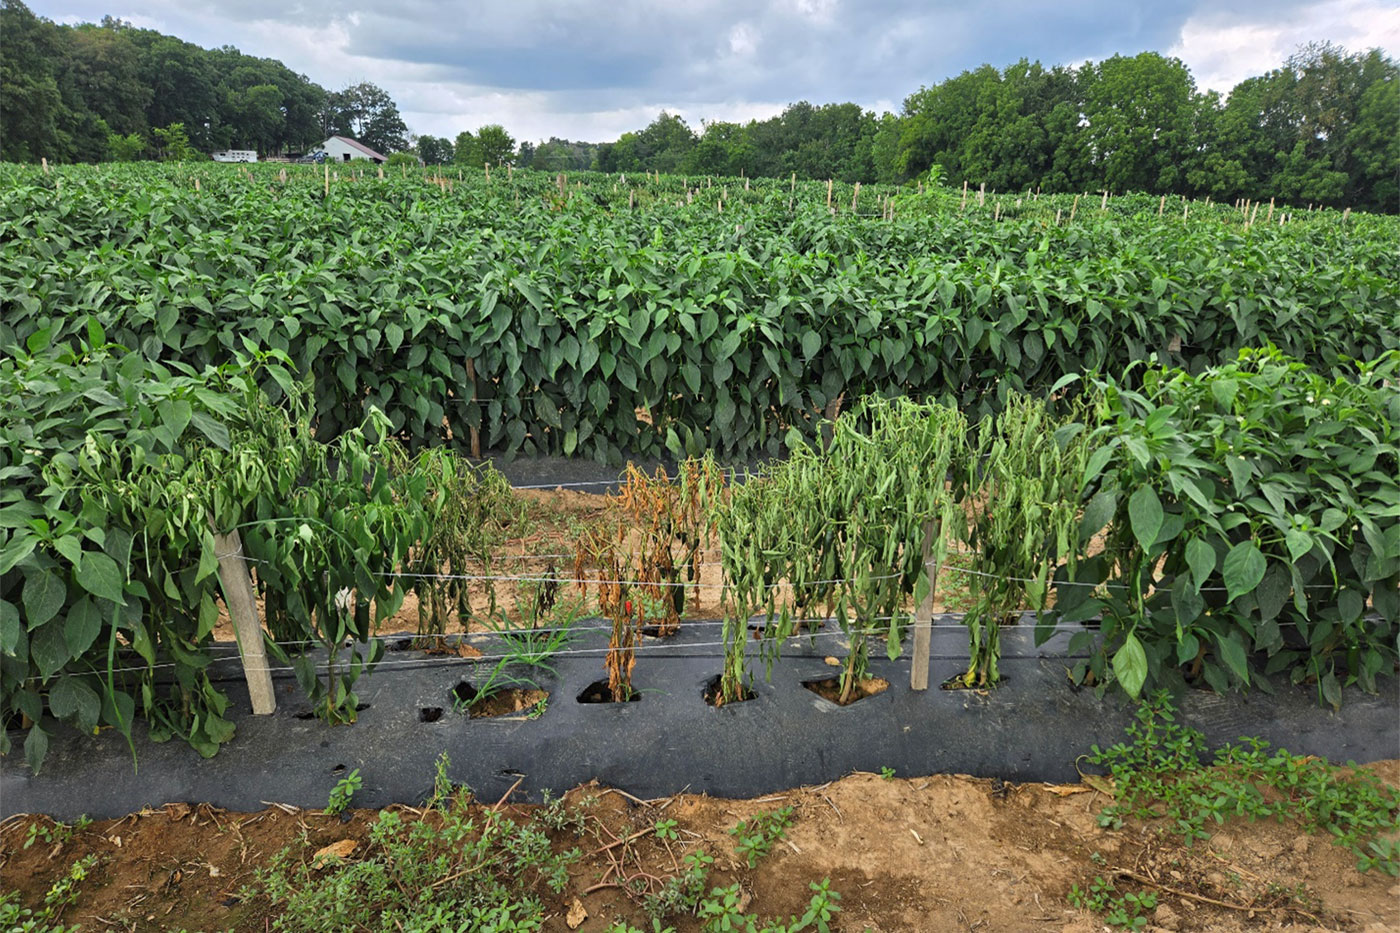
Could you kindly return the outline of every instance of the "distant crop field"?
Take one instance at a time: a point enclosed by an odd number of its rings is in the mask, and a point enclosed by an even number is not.
[[[631,454],[778,454],[790,429],[812,437],[819,415],[839,397],[899,393],[951,402],[975,415],[996,410],[1011,390],[1044,393],[1071,372],[1115,372],[1149,355],[1195,372],[1266,341],[1325,372],[1347,356],[1367,360],[1400,345],[1400,218],[1260,205],[1233,206],[1134,196],[1055,197],[764,180],[542,173],[339,168],[148,165],[0,169],[0,346],[44,333],[54,343],[81,331],[91,316],[113,341],[156,359],[199,367],[227,362],[250,347],[287,352],[295,371],[312,379],[319,435],[333,438],[377,405],[410,446],[445,444],[515,454],[551,453],[618,461]]]

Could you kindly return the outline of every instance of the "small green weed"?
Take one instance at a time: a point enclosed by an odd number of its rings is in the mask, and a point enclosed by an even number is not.
[[[896,772],[894,768],[886,766],[882,766],[879,773],[881,778],[888,781],[894,779]]]
[[[91,825],[92,820],[83,814],[72,824],[56,821],[51,824],[36,822],[30,824],[23,847],[27,849],[40,841],[47,845],[63,845],[72,839],[75,834],[82,831]]]
[[[1145,915],[1156,908],[1157,896],[1155,892],[1119,892],[1112,882],[1106,880],[1101,876],[1095,876],[1086,891],[1074,884],[1067,898],[1071,906],[1103,914],[1105,923],[1113,927],[1136,930],[1145,927],[1148,921]]]
[[[358,769],[354,769],[337,783],[330,792],[325,813],[329,815],[337,816],[345,812],[351,803],[355,793],[362,787],[362,779]]]
[[[36,911],[20,906],[18,892],[0,893],[0,929],[8,933],[77,933],[79,926],[66,927],[59,922],[65,910],[75,902],[81,893],[81,884],[98,863],[97,855],[88,855],[74,862],[67,873],[56,880],[45,894],[43,907]]]
[[[756,867],[758,860],[768,855],[774,842],[785,837],[785,830],[791,824],[793,807],[789,806],[772,812],[760,814],[739,823],[729,830],[729,834],[737,839],[736,846],[737,851],[746,858],[749,868]]]

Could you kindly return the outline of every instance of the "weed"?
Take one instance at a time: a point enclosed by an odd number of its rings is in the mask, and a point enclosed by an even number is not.
[[[582,857],[577,848],[556,853],[545,832],[546,824],[538,819],[522,823],[496,810],[473,808],[469,789],[453,789],[447,779],[448,762],[445,755],[439,761],[434,794],[422,815],[411,819],[396,811],[383,811],[370,831],[365,854],[359,860],[314,869],[305,855],[307,846],[283,849],[257,877],[256,887],[280,912],[273,928],[299,931],[468,929],[502,931],[537,931],[546,912],[538,896],[544,891],[557,895],[565,889],[568,867]]]
[[[1074,884],[1067,899],[1072,906],[1103,914],[1105,923],[1113,927],[1136,930],[1147,926],[1147,913],[1155,909],[1158,896],[1153,892],[1132,892],[1120,893],[1114,885],[1100,876],[1095,876],[1086,891]]]
[[[887,766],[882,766],[879,773],[881,778],[888,781],[894,779],[896,772],[894,768]]]
[[[50,826],[37,822],[30,824],[23,847],[27,849],[39,841],[49,845],[62,846],[72,839],[75,834],[84,830],[91,824],[92,820],[85,815],[81,815],[72,825],[55,820]]]
[[[1295,819],[1308,831],[1326,831],[1336,843],[1357,857],[1360,871],[1376,868],[1391,875],[1400,873],[1399,845],[1383,838],[1400,827],[1400,792],[1386,786],[1367,771],[1355,770],[1348,774],[1319,757],[1294,755],[1256,738],[1243,738],[1216,751],[1210,767],[1202,763],[1209,752],[1203,734],[1176,722],[1176,712],[1165,690],[1144,701],[1127,731],[1128,741],[1103,750],[1093,746],[1088,761],[1108,767],[1116,785],[1116,802],[1099,817],[1100,826],[1118,827],[1127,816],[1148,819],[1166,818],[1168,830],[1181,836],[1187,845],[1210,837],[1209,828],[1233,817]]]
[[[337,816],[345,812],[352,801],[354,794],[362,787],[362,779],[358,769],[354,769],[337,783],[330,792],[325,813],[329,815]]]
[[[774,842],[785,837],[786,828],[790,825],[794,807],[788,806],[773,812],[761,814],[739,823],[729,830],[729,834],[737,839],[736,850],[745,857],[750,868],[756,867],[758,860],[768,855]]]
[[[0,893],[0,929],[9,933],[77,933],[79,926],[68,927],[59,923],[64,911],[75,902],[81,893],[80,884],[97,865],[98,859],[96,855],[88,855],[74,862],[67,873],[56,880],[45,894],[42,907],[36,911],[20,906],[18,892]]]
[[[658,838],[664,840],[675,840],[680,837],[676,830],[677,820],[659,820],[655,825],[654,830]]]

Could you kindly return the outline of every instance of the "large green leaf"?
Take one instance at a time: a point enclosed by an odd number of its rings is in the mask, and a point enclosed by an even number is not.
[[[1267,560],[1252,539],[1235,544],[1227,553],[1222,566],[1222,575],[1227,591],[1227,601],[1233,601],[1240,596],[1255,589],[1263,578],[1267,567]]]
[[[1128,507],[1131,530],[1144,550],[1150,550],[1161,531],[1164,519],[1163,508],[1155,490],[1145,485],[1138,488],[1129,499]]]

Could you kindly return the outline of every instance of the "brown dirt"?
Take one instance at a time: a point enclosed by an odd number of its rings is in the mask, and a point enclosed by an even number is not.
[[[841,699],[841,687],[839,674],[831,677],[803,682],[803,686],[827,700],[838,705],[850,705],[863,699],[883,693],[889,686],[889,682],[883,678],[871,677],[857,681],[853,686],[850,698],[844,704]]]
[[[1354,857],[1323,838],[1277,822],[1227,821],[1208,842],[1185,849],[1154,825],[1131,822],[1115,832],[1099,828],[1095,817],[1109,799],[1089,785],[1013,785],[949,775],[904,779],[858,773],[830,784],[749,800],[726,800],[691,794],[648,803],[595,785],[575,789],[565,799],[595,798],[584,833],[554,832],[557,847],[579,845],[589,854],[574,868],[563,896],[540,892],[551,915],[544,929],[561,932],[576,897],[589,916],[578,929],[591,933],[622,917],[650,930],[640,909],[617,887],[607,885],[619,870],[668,877],[683,854],[701,848],[716,857],[709,885],[741,883],[751,911],[765,917],[800,915],[810,895],[809,882],[827,878],[841,897],[837,931],[1044,931],[1092,933],[1105,929],[1103,918],[1069,907],[1064,898],[1072,885],[1117,875],[1120,890],[1156,890],[1161,900],[1148,931],[1346,930],[1370,933],[1400,929],[1400,885],[1382,873],[1357,873]],[[93,823],[62,844],[22,847],[30,825],[51,826],[45,818],[13,817],[0,829],[0,888],[19,891],[24,905],[38,907],[45,890],[79,858],[94,853],[99,862],[63,919],[89,930],[224,929],[265,930],[271,915],[266,901],[240,898],[240,890],[276,851],[291,845],[305,857],[336,843],[354,859],[365,857],[375,811],[354,811],[347,822],[312,811],[273,807],[251,815],[172,803],[118,820]],[[727,831],[741,820],[786,806],[795,808],[791,827],[755,871],[747,868]],[[676,820],[679,839],[666,843],[647,830],[659,819]],[[1371,766],[1386,781],[1400,784],[1400,760]],[[683,933],[700,929],[692,917],[672,920]],[[603,851],[600,846],[635,833],[639,838]]]

